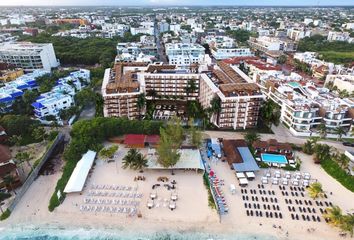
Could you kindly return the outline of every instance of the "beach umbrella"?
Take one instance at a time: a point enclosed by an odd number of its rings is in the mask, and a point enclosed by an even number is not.
[[[212,178],[214,175],[214,171],[211,170],[209,173],[209,174]]]

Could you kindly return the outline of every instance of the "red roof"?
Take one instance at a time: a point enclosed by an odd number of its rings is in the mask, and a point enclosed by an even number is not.
[[[160,141],[160,136],[158,135],[146,135],[145,142],[149,143],[156,144]]]
[[[242,57],[237,57],[226,59],[223,60],[223,62],[230,64],[238,64],[243,61],[250,60],[255,60],[259,59],[259,57],[253,56],[244,56]]]
[[[141,134],[126,134],[124,138],[124,144],[129,145],[144,145],[145,141],[145,135]]]
[[[9,173],[16,169],[16,165],[12,163],[7,163],[9,164],[5,164],[1,166],[0,167],[0,177],[6,176]]]
[[[9,149],[9,147],[0,144],[0,163],[5,163],[9,161],[10,159],[11,161],[11,153]]]

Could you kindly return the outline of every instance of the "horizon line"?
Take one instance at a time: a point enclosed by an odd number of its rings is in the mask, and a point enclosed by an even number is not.
[[[247,5],[239,5],[221,4],[217,5],[209,4],[182,5],[157,4],[132,5],[115,5],[109,4],[105,5],[93,4],[83,5],[85,4],[71,5],[66,4],[60,5],[61,4],[51,5],[28,5],[24,4],[12,5],[1,5],[0,3],[0,7],[86,7],[141,7],[139,8],[147,7],[198,7],[202,6],[209,7],[354,7],[354,4],[352,5],[345,4],[341,5],[336,4],[332,5],[328,4],[322,5],[310,4],[312,5],[303,5],[305,4],[299,5],[259,5],[253,4]]]

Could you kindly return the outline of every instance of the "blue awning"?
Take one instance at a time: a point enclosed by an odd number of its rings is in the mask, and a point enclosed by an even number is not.
[[[5,98],[0,98],[0,102],[3,103],[9,102],[15,100],[11,97],[3,97]]]
[[[237,150],[240,154],[243,161],[242,163],[233,163],[232,165],[236,172],[240,172],[257,171],[259,170],[259,168],[255,160],[248,147],[238,147]]]
[[[38,102],[35,102],[31,104],[34,108],[43,108],[44,106],[44,105]]]
[[[21,91],[17,92],[14,92],[10,94],[13,98],[16,98],[22,96],[24,93]]]

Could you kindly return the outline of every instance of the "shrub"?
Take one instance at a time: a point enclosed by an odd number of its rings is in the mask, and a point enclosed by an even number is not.
[[[11,211],[8,209],[2,213],[0,217],[1,222],[2,221],[6,219],[11,215]]]
[[[216,209],[216,205],[210,189],[210,184],[209,179],[207,175],[207,173],[204,173],[203,177],[203,181],[206,188],[208,192],[208,206],[212,208],[212,209]]]
[[[344,170],[334,161],[329,158],[325,159],[326,160],[321,161],[321,165],[324,170],[330,175],[343,185],[344,187],[353,192],[354,192],[354,177],[347,174],[345,170]]]

